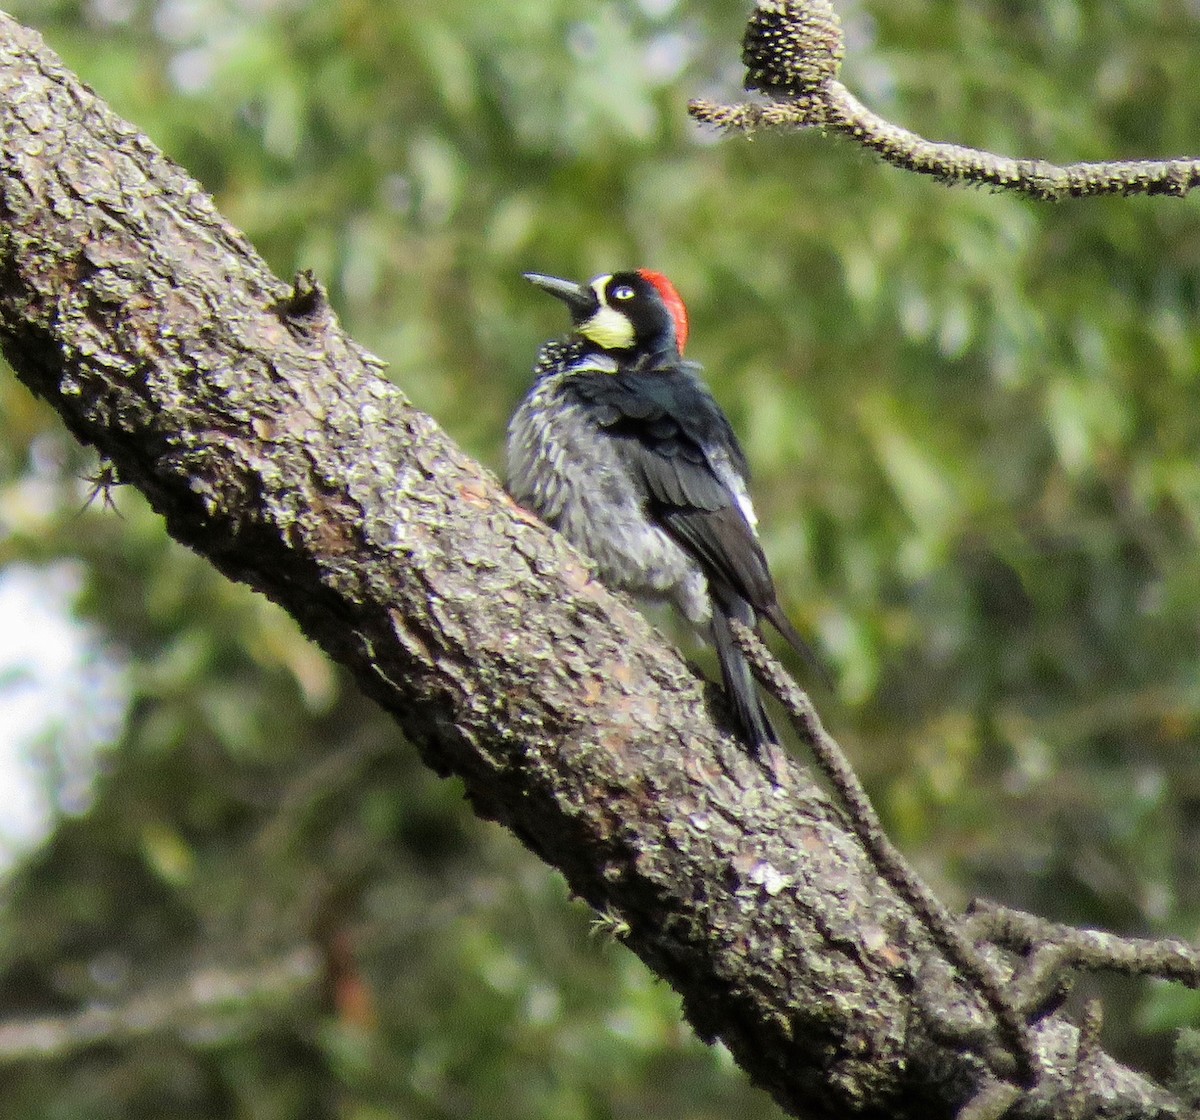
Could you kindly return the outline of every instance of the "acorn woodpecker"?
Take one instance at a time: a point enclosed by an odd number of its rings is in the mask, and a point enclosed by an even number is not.
[[[778,742],[747,663],[732,636],[730,618],[754,628],[764,615],[805,658],[820,670],[811,651],[783,612],[755,528],[757,520],[747,490],[748,466],[732,427],[700,377],[700,366],[681,357],[688,335],[687,309],[673,285],[661,274],[643,269],[600,276],[585,285],[536,273],[525,273],[526,279],[567,304],[576,333],[543,346],[536,361],[534,385],[511,420],[508,436],[508,486],[515,501],[535,512],[593,560],[602,583],[652,601],[670,601],[715,644],[727,693],[743,736],[756,755],[764,746]]]

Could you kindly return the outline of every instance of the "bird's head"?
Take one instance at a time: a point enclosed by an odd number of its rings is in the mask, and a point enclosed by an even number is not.
[[[570,311],[575,329],[584,339],[602,350],[631,356],[682,353],[687,340],[688,322],[685,305],[671,282],[662,274],[645,269],[603,275],[583,284],[535,273],[526,273],[524,278],[563,301]]]

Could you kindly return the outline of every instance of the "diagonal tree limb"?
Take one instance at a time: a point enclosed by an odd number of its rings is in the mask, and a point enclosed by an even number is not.
[[[590,580],[586,565],[561,539],[513,506],[498,485],[380,375],[379,364],[341,331],[315,283],[281,284],[197,185],[67,71],[37,36],[0,15],[0,345],[18,376],[150,499],[175,537],[282,605],[398,722],[435,770],[460,775],[478,812],[505,824],[599,911],[623,920],[627,944],[682,995],[688,1018],[704,1038],[721,1038],[751,1077],[792,1113],[809,1117],[948,1118],[992,1081],[979,1059],[925,1027],[934,1018],[972,1017],[975,1001],[944,967],[941,986],[924,982],[939,958],[921,924],[884,882],[839,813],[793,761],[775,788],[714,719],[701,682],[635,611]],[[1077,1032],[1052,1015],[1035,1027],[1045,1077],[1011,1108],[1012,1117],[1064,1117],[1071,1106]],[[1172,1096],[1098,1051],[1089,1058],[1088,1092],[1110,1118],[1177,1117],[1185,1110]]]

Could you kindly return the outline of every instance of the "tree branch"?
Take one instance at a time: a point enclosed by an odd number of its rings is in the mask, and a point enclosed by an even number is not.
[[[1185,195],[1200,182],[1200,158],[1082,163],[1059,166],[1041,159],[1017,159],[959,145],[930,141],[879,116],[866,107],[837,79],[845,49],[840,23],[829,0],[759,0],[748,24],[742,47],[747,89],[761,91],[771,99],[768,103],[727,105],[704,100],[691,101],[688,112],[697,120],[731,131],[819,128],[844,135],[902,169],[932,176],[949,183],[976,184],[1017,191],[1044,200],[1107,194],[1152,194]]]
[[[1072,971],[1105,971],[1134,976],[1150,976],[1179,983],[1191,989],[1200,988],[1200,949],[1175,939],[1128,938],[1097,930],[1078,929],[978,899],[970,907],[968,925],[975,936],[1025,956],[1027,961],[1020,987],[1022,1004],[1032,1007],[1055,996]]]
[[[313,946],[304,945],[276,958],[237,971],[215,966],[197,968],[175,982],[149,989],[124,1002],[90,1004],[73,1014],[0,1023],[0,1066],[38,1058],[57,1059],[92,1046],[125,1044],[139,1038],[170,1034],[187,1039],[202,1038],[207,1045],[217,1045],[245,1032],[247,1021],[272,1017],[303,999],[316,1003],[321,973],[320,955]]]
[[[282,605],[398,722],[435,770],[460,775],[478,812],[507,826],[623,932],[630,947],[682,994],[687,1016],[703,1038],[722,1038],[747,1072],[789,1111],[811,1117],[950,1117],[967,1102],[1012,1097],[942,1022],[982,1020],[973,993],[946,966],[918,919],[881,877],[845,821],[797,764],[786,761],[774,786],[731,737],[711,691],[624,601],[607,593],[563,540],[513,505],[496,483],[378,373],[380,363],[343,334],[315,283],[282,284],[193,182],[67,71],[34,34],[0,15],[0,344],[19,377],[152,502],[175,537]],[[1014,1117],[1066,1117],[1078,1098],[1077,1030],[1051,1015],[1032,1028],[1043,1079],[1011,1106]],[[1108,1118],[1183,1116],[1177,1100],[1099,1052],[1089,1053],[1087,1093]]]
[[[759,678],[784,705],[817,764],[836,791],[848,813],[850,825],[884,879],[912,909],[943,956],[969,982],[995,1019],[999,1039],[1007,1049],[1008,1066],[1014,1064],[1022,1086],[1034,1084],[1040,1072],[1034,1042],[1006,988],[1007,977],[974,947],[955,918],[911,868],[887,836],[869,798],[840,747],[826,731],[808,696],[791,680],[755,634],[736,619],[731,624],[735,638]],[[994,1061],[989,1063],[994,1071],[1007,1077],[1011,1070],[998,1068]]]

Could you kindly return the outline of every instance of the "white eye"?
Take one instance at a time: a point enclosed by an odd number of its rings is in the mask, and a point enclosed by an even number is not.
[[[612,293],[613,298],[622,301],[632,299],[636,294],[633,288],[627,285],[622,285],[615,288]]]

